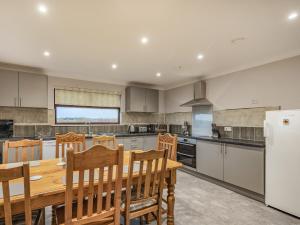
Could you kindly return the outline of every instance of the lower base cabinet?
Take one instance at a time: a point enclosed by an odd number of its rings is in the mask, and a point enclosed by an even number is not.
[[[198,141],[197,140],[196,159],[196,164],[197,170],[198,172],[209,176],[217,179],[222,180],[223,178],[223,156],[221,148],[221,144],[212,142]]]
[[[233,145],[226,145],[224,153],[224,181],[235,185],[255,192],[260,194],[264,194],[264,149],[262,148],[249,147],[245,146]]]
[[[208,176],[221,180],[234,185],[260,194],[264,194],[264,148],[243,146],[241,145],[223,144],[215,142],[203,141],[197,141],[197,171]]]

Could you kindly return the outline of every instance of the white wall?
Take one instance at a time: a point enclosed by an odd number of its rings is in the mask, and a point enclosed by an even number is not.
[[[225,75],[207,80],[207,97],[213,104],[214,110],[261,107],[276,106],[280,106],[284,109],[291,109],[300,108],[300,56],[295,57],[271,63],[246,70]],[[191,111],[191,108],[185,108],[179,106],[181,104],[192,99],[193,95],[193,88],[191,84],[165,91],[165,109],[166,113]]]
[[[300,108],[300,56],[299,56],[257,67],[246,70],[207,80],[207,98],[214,104],[214,110],[226,109],[245,108],[273,106],[280,106],[284,109],[291,109]]]
[[[189,101],[193,99],[193,84],[188,84],[190,85],[187,85],[171,89],[165,91],[165,96],[164,100],[165,104],[165,113],[182,112],[191,112],[193,108],[189,107],[180,107],[180,105]]]

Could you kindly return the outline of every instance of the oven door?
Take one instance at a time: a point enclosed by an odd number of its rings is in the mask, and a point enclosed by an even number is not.
[[[182,143],[178,143],[177,148],[177,161],[182,163],[187,166],[194,168],[196,168],[196,145],[192,144]]]

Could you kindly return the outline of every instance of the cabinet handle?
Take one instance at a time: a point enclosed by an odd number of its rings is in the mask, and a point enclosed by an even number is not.
[[[225,155],[227,155],[227,149],[225,143],[224,146]]]
[[[20,108],[22,105],[22,101],[20,96],[19,103]]]
[[[17,106],[17,98],[15,96],[14,101],[14,106]]]

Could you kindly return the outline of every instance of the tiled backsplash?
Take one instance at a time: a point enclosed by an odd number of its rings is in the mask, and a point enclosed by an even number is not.
[[[48,123],[48,111],[47,109],[35,108],[30,108],[12,107],[0,107],[0,119],[9,119],[14,120],[14,123]]]
[[[32,136],[43,137],[47,137],[55,136],[55,134],[60,133],[74,132],[79,133],[83,133],[88,134],[88,130],[89,130],[88,126],[81,125],[75,126],[62,126],[40,125],[14,125],[14,136],[28,137]],[[91,130],[93,134],[102,133],[122,133],[127,131],[129,126],[125,125],[97,125],[93,126],[92,124],[91,129]]]
[[[54,110],[30,108],[0,107],[0,119],[13,119],[15,123],[14,132],[14,136],[52,136],[56,133],[65,133],[71,131],[82,133],[88,133],[88,126],[54,126]],[[263,121],[265,117],[265,112],[271,110],[277,110],[281,107],[264,107],[260,108],[240,109],[214,111],[213,114],[214,122],[217,126],[223,138],[228,138],[263,141]],[[121,112],[121,125],[98,125],[92,126],[92,132],[95,133],[107,132],[105,133],[116,132],[126,132],[128,128],[127,124],[148,124],[152,123],[157,124],[169,124],[170,132],[177,133],[182,133],[182,126],[185,120],[192,125],[192,112],[166,113],[168,114],[158,113],[131,113]],[[232,127],[232,131],[224,131],[224,126],[228,126]],[[191,134],[191,125],[188,128]],[[41,123],[46,123],[43,125],[38,125]]]
[[[232,130],[230,131],[226,131],[224,130],[224,126],[217,126],[218,129],[222,138],[242,139],[245,140],[264,141],[263,130],[263,128],[261,127],[232,127]]]

